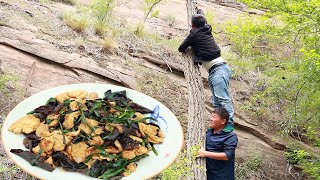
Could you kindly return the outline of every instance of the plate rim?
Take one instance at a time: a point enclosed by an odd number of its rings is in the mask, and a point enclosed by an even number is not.
[[[180,154],[183,147],[184,137],[183,130],[179,120],[177,118],[169,108],[159,101],[150,96],[143,93],[139,91],[121,86],[113,85],[114,84],[100,83],[76,83],[74,84],[70,84],[58,86],[40,91],[26,98],[20,102],[13,108],[11,110],[7,115],[4,121],[3,120],[3,125],[1,131],[1,141],[3,145],[3,147],[7,155],[14,163],[18,167],[32,176],[37,178],[39,179],[46,180],[46,179],[41,177],[27,169],[21,166],[13,157],[11,152],[9,151],[4,142],[4,138],[5,127],[4,125],[7,120],[8,116],[12,113],[12,110],[25,101],[29,98],[34,96],[41,92],[43,92],[51,89],[60,88],[66,86],[75,85],[73,86],[82,85],[106,85],[118,87],[122,88],[126,90],[134,91],[140,93],[149,97],[156,101],[165,107],[175,116],[178,121],[180,125],[178,128],[180,129],[182,133],[180,138],[182,143],[180,147],[179,148],[179,153],[176,154],[172,159],[170,163],[169,163],[158,171],[155,172],[146,177],[145,179],[149,179],[159,174],[173,164],[177,159]],[[59,168],[63,169],[60,167],[59,167]],[[91,177],[91,178],[95,179],[92,177]]]

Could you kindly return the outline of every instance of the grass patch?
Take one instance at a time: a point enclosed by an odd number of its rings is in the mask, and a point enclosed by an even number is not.
[[[1,19],[0,20],[0,26],[5,26],[9,27],[10,26],[9,21],[8,19],[3,18]]]
[[[160,174],[162,180],[185,179],[188,177],[193,176],[193,174],[191,170],[189,165],[192,165],[195,160],[197,155],[200,148],[200,146],[192,146],[190,150],[191,156],[191,160],[188,159],[187,155],[187,151],[185,150],[181,153],[178,159],[169,167],[162,172],[161,175]],[[196,167],[202,169],[203,171],[203,167]]]
[[[140,91],[151,95],[153,96],[157,96],[163,90],[165,83],[169,82],[168,81],[167,77],[164,75],[157,73],[152,72],[150,69],[143,68],[142,71],[142,76],[139,80],[138,83],[138,87]]]
[[[15,87],[17,82],[19,79],[19,77],[7,72],[1,72],[0,70],[0,92],[6,94],[10,93],[9,92],[9,89],[8,91],[7,86],[11,86]]]
[[[179,38],[175,37],[168,39],[165,37],[161,37],[155,33],[150,33],[146,32],[143,22],[139,22],[135,25],[129,24],[123,22],[119,19],[112,17],[112,15],[114,4],[114,0],[109,0],[105,1],[101,0],[93,0],[89,7],[80,6],[74,11],[65,12],[61,18],[70,28],[79,33],[84,33],[87,29],[89,35],[92,28],[94,33],[100,37],[104,41],[102,44],[102,49],[107,51],[113,48],[114,44],[109,38],[105,39],[107,37],[111,37],[114,39],[118,39],[118,44],[122,47],[127,48],[131,50],[140,49],[147,51],[152,51],[162,55],[168,51],[169,49],[175,52],[182,40]],[[170,17],[173,22],[174,17]],[[163,48],[163,46],[168,47],[168,49]],[[156,42],[152,41],[156,39]],[[97,41],[96,44],[100,44]]]
[[[84,33],[86,29],[87,29],[89,25],[89,21],[88,17],[84,14],[75,12],[65,12],[62,17],[62,19],[67,25],[68,26],[72,29],[78,33]]]
[[[233,78],[240,79],[247,79],[249,74],[250,74],[250,71],[254,71],[254,66],[253,59],[252,59],[245,57],[241,57],[230,49],[231,48],[226,47],[222,47],[224,48],[221,48],[222,53],[221,53],[223,57],[226,61],[232,65],[232,74]]]
[[[137,77],[138,89],[139,91],[156,99],[161,102],[165,105],[177,116],[183,127],[185,127],[187,119],[187,106],[181,106],[181,104],[188,104],[187,96],[187,92],[178,86],[179,83],[174,81],[164,74],[142,66],[137,66],[133,66],[137,69],[134,70],[139,73]]]
[[[17,174],[20,170],[21,171],[18,167],[14,165],[10,166],[7,165],[9,164],[2,164],[1,162],[4,161],[2,157],[0,160],[0,174],[1,174],[0,177],[2,179],[11,179],[8,177],[12,177],[10,178],[15,179],[14,177],[16,173]]]
[[[18,86],[17,82],[18,82],[20,78],[16,75],[13,74],[6,71],[0,71],[0,100],[1,98],[0,105],[0,116],[5,116],[14,106],[19,100],[20,102],[21,95],[21,91]]]
[[[94,27],[96,35],[101,36],[99,37],[103,37],[105,33],[109,30],[108,27],[107,22],[103,20],[97,20],[95,24],[94,23]]]
[[[165,37],[162,37],[155,33],[151,34],[150,33],[147,37],[152,41],[150,42],[154,44],[154,46],[159,46],[165,47],[169,49],[174,52],[175,50],[176,52],[178,48],[183,40],[182,38],[178,37],[174,37],[170,39],[166,39]],[[154,47],[152,48],[155,49]]]
[[[207,10],[207,11],[204,12],[204,17],[205,15],[208,24],[211,25],[213,33],[214,31],[215,33],[217,26],[218,28],[218,24],[214,21],[215,17],[212,11]]]
[[[134,31],[133,31],[136,36],[141,38],[142,37],[145,35],[144,26],[145,25],[141,22],[137,23],[134,27]]]
[[[175,14],[171,13],[170,13],[166,15],[165,19],[168,23],[169,26],[172,27],[176,24],[176,18]]]
[[[249,153],[249,157],[245,159],[245,161],[241,163],[236,162],[235,167],[235,176],[236,176],[238,180],[245,180],[253,178],[259,176],[259,171],[262,167],[263,163],[262,156],[258,150],[254,147],[250,147],[249,150],[248,155]]]
[[[113,53],[114,49],[118,47],[116,46],[118,46],[116,42],[113,38],[108,37],[104,39],[102,45],[102,50],[105,52],[109,53]]]
[[[17,83],[19,79],[19,77],[18,76],[13,74],[6,71],[1,71],[0,69],[0,100],[1,98],[0,105],[0,129],[2,129],[3,123],[5,116],[9,111],[12,107],[9,106],[16,104],[16,102],[18,98],[15,97],[15,91],[11,89],[13,89],[17,88]],[[13,179],[18,178],[17,173],[21,172],[21,171],[18,167],[13,164],[11,160],[9,160],[5,154],[4,150],[2,147],[1,141],[0,144],[0,179]]]

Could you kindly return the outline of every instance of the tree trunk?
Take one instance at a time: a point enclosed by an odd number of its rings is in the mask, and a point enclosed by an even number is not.
[[[189,99],[188,116],[188,139],[187,143],[188,153],[188,157],[191,162],[190,166],[192,172],[194,176],[189,176],[188,179],[204,180],[206,179],[205,162],[205,158],[197,158],[196,160],[192,160],[192,150],[191,152],[192,147],[202,145],[200,146],[204,146],[205,140],[206,116],[206,112],[204,94],[204,90],[203,83],[199,67],[198,65],[194,65],[192,58],[192,53],[189,51],[183,58],[183,62],[182,62],[184,70],[184,74],[188,85]],[[195,0],[187,0],[186,6],[187,6],[188,20],[188,24],[189,30],[191,27],[191,17],[195,12],[195,8],[192,2]]]

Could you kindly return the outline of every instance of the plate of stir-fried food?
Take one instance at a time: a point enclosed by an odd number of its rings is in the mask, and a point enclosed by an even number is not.
[[[183,140],[183,134],[181,126],[174,114],[165,106],[156,100],[142,93],[122,87],[105,84],[74,84],[54,88],[40,92],[24,100],[11,111],[4,122],[2,132],[2,142],[9,157],[21,168],[37,178],[44,179],[91,179],[95,178],[104,179],[128,179],[137,180],[150,178],[158,174],[170,165],[177,157],[182,148]]]

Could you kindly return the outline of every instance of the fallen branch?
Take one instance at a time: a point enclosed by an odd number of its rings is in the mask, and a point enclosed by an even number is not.
[[[133,57],[135,57],[140,58],[153,63],[159,65],[163,67],[168,67],[171,71],[172,73],[172,71],[171,67],[176,70],[182,72],[183,72],[182,67],[181,67],[177,64],[170,63],[160,60],[158,60],[162,57],[157,57],[156,55],[154,56],[148,55],[144,52],[140,53],[142,52],[133,52],[128,54],[132,56]]]
[[[24,99],[29,85],[30,83],[31,78],[33,73],[36,66],[35,67],[35,62],[32,63],[34,64],[32,64],[28,73],[28,74],[24,87],[22,94],[22,99]]]

